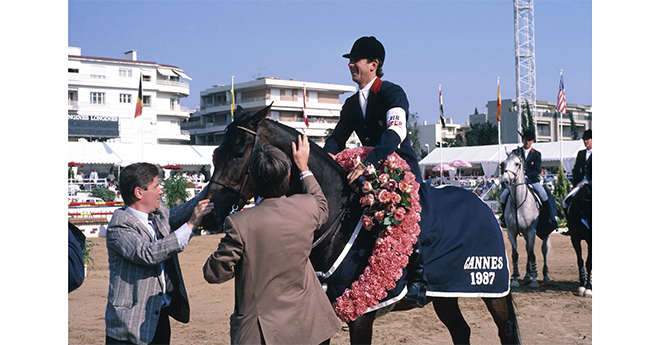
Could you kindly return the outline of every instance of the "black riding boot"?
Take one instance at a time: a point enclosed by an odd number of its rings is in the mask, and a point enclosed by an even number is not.
[[[424,266],[420,241],[418,240],[413,246],[413,252],[410,256],[408,265],[406,265],[408,286],[407,284],[408,291],[405,298],[410,304],[416,307],[424,307],[426,299],[426,291],[427,281],[424,275]]]
[[[502,228],[506,228],[505,215],[506,202],[504,203],[500,203],[502,212],[500,218],[499,216],[499,221],[500,225]]]

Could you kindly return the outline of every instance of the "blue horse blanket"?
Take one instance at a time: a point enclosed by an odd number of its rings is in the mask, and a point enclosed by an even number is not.
[[[448,186],[438,189],[422,184],[419,191],[422,208],[420,226],[421,232],[417,240],[421,241],[424,264],[424,273],[428,281],[427,296],[432,297],[503,297],[509,293],[509,271],[502,231],[490,208],[473,193],[461,188]],[[363,272],[375,240],[374,234],[358,228],[350,249],[341,263],[326,281],[328,296],[333,303]],[[367,312],[382,308],[403,298],[406,292],[406,269],[394,289],[388,291],[388,295],[378,305],[367,310]]]

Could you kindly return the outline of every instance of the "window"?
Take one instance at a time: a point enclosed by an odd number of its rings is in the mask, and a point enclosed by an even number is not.
[[[144,82],[150,82],[151,80],[151,76],[149,75],[143,75],[142,77]]]
[[[119,102],[122,103],[131,103],[131,94],[119,94],[120,98]]]
[[[103,66],[91,66],[90,71],[90,77],[92,78],[105,79],[106,77],[105,67]]]
[[[90,95],[90,103],[93,104],[105,104],[105,93],[103,92],[91,92]]]
[[[150,107],[151,103],[151,97],[146,95],[143,95],[143,107]]]
[[[132,69],[126,69],[120,68],[119,71],[119,76],[122,77],[132,77]]]
[[[79,73],[79,69],[75,68],[68,68],[68,73]]]

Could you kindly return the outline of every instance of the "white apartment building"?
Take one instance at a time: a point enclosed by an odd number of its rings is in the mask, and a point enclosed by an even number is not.
[[[347,92],[354,93],[357,87],[344,85],[290,80],[283,80],[279,78],[263,77],[251,81],[234,84],[234,91],[236,99],[236,106],[240,105],[244,110],[252,114],[273,103],[269,117],[307,134],[310,139],[323,147],[328,130],[333,130],[338,120],[343,103],[339,96]],[[192,145],[219,145],[222,141],[226,127],[231,121],[230,109],[231,105],[231,85],[217,85],[200,92],[200,109],[191,115],[190,119],[182,123],[182,128],[190,132]],[[306,113],[308,117],[309,129],[303,121],[303,87],[307,90],[306,103]],[[357,141],[356,136],[353,140],[354,146]]]
[[[83,56],[79,47],[69,47],[68,62],[68,141],[88,140],[127,143],[162,144],[188,144],[190,140],[189,134],[180,128],[180,122],[190,117],[191,111],[179,105],[179,99],[189,95],[189,84],[180,79],[192,80],[181,69],[175,66],[137,60],[137,51],[133,50],[126,52],[123,59]],[[135,118],[135,112],[140,76],[142,74],[143,102],[142,115]]]
[[[555,110],[557,104],[550,102],[537,100],[536,105],[536,112],[534,115],[534,120],[536,124],[536,134],[537,138],[536,142],[555,142],[559,141],[560,136],[565,140],[571,140],[571,124],[568,113],[560,118]],[[517,108],[518,104],[516,99],[501,99],[502,109],[500,125],[502,139],[502,143],[517,143],[521,142],[518,132],[518,117]],[[584,131],[592,128],[592,109],[591,105],[580,105],[567,103],[567,110],[572,112],[577,131],[579,132],[578,138],[581,138]],[[475,123],[490,122],[496,124],[497,108],[497,100],[487,102],[488,113],[470,116],[470,122]],[[526,117],[526,111],[523,107],[523,113]]]
[[[418,126],[419,132],[419,141],[422,149],[428,153],[432,152],[437,146],[442,139],[455,139],[457,134],[469,130],[469,125],[464,125],[454,124],[452,118],[445,118],[445,127],[443,129],[439,119],[436,124],[427,124],[427,120],[423,122],[423,124]]]

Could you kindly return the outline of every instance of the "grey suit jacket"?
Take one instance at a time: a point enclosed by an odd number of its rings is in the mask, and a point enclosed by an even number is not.
[[[309,259],[314,233],[328,218],[327,201],[314,177],[306,177],[303,181],[303,188],[308,194],[298,194],[287,197],[265,199],[256,206],[227,217],[225,223],[225,234],[217,250],[208,259],[203,269],[205,279],[210,283],[222,283],[235,277],[235,309],[230,322],[231,328],[230,333],[232,344],[259,344],[263,341],[267,344],[318,344],[329,338],[341,328],[341,324],[319,282]]]
[[[205,193],[204,192],[187,203],[169,210],[161,204],[159,210],[155,212],[157,225],[164,238],[160,240],[153,239],[150,232],[138,218],[125,207],[115,211],[109,224],[106,236],[109,266],[109,287],[105,318],[107,335],[118,340],[127,340],[136,344],[149,344],[154,337],[162,302],[162,284],[159,278],[161,263],[165,262],[165,269],[175,288],[170,306],[170,316],[183,323],[189,322],[189,304],[178,260],[177,253],[181,251],[177,236],[172,232],[189,220],[193,208]]]

